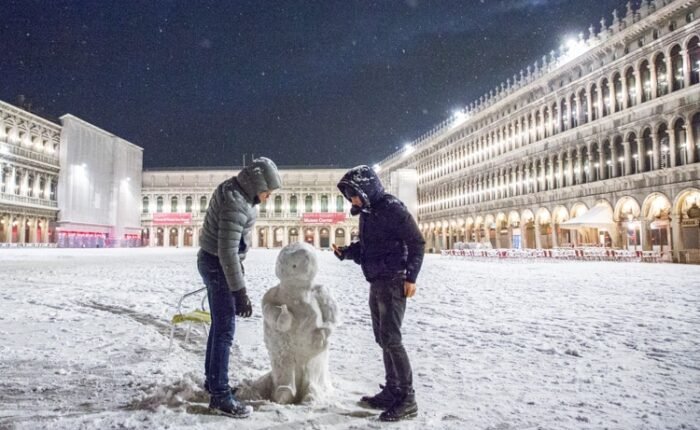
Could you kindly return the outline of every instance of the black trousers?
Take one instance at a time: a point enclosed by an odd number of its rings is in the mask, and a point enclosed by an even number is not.
[[[386,382],[387,386],[396,386],[405,389],[412,389],[412,370],[407,353],[402,343],[401,327],[406,307],[406,298],[404,292],[404,279],[401,275],[391,279],[382,279],[371,283],[369,303],[371,312],[373,330],[376,341],[383,350],[383,358],[385,369]]]

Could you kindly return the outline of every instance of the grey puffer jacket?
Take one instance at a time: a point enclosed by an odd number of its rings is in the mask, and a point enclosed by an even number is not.
[[[245,287],[241,263],[245,258],[248,246],[245,242],[245,238],[253,227],[256,219],[256,211],[254,206],[259,203],[258,194],[265,191],[272,191],[281,187],[281,180],[276,165],[269,159],[262,157],[257,159],[240,171],[238,175],[225,181],[218,186],[211,197],[199,239],[199,246],[205,251],[218,257],[224,272],[229,288],[233,291],[237,291]]]

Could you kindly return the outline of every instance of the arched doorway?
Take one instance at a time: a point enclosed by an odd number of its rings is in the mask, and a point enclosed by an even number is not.
[[[312,246],[315,246],[314,239],[314,230],[310,228],[308,228],[304,230],[304,241]]]
[[[141,246],[149,246],[150,244],[150,229],[148,228],[143,228],[141,234]]]
[[[563,206],[559,206],[554,209],[552,216],[552,226],[554,235],[556,238],[556,242],[553,246],[566,247],[573,246],[572,237],[575,233],[570,230],[561,228],[561,224],[565,222],[569,219],[569,211]]]
[[[299,230],[296,228],[291,228],[288,233],[289,244],[294,243],[295,243],[299,241]]]
[[[330,248],[330,234],[329,229],[324,227],[320,229],[320,248],[325,249]]]
[[[273,242],[272,246],[275,248],[280,248],[284,246],[284,228],[282,227],[278,227],[274,229],[273,230]]]
[[[641,249],[641,227],[640,218],[641,210],[637,201],[632,197],[627,196],[620,199],[616,205],[614,215],[614,220],[618,225],[618,229],[621,236],[620,247],[633,250]]]
[[[157,229],[156,242],[156,246],[161,247],[165,246],[164,245],[164,230],[163,228],[159,228]]]
[[[551,249],[553,246],[552,234],[551,215],[548,209],[544,208],[540,208],[537,213],[536,222],[539,229],[539,235],[540,243],[538,248],[543,249]]]
[[[346,241],[345,230],[342,228],[337,228],[335,234],[335,245],[340,246],[344,246],[346,245]]]
[[[169,246],[172,247],[176,247],[179,245],[178,242],[178,229],[176,228],[170,228],[169,233]]]
[[[496,239],[496,226],[495,217],[492,215],[487,215],[485,218],[484,227],[485,233],[485,237],[489,241],[484,241],[484,244],[493,248],[497,248]]]
[[[532,249],[536,248],[536,240],[535,223],[534,214],[529,210],[525,210],[521,216],[521,224],[523,244],[523,248],[528,248]]]
[[[7,241],[8,227],[4,218],[5,217],[1,218],[0,219],[0,243],[6,243]]]
[[[667,252],[671,250],[671,229],[670,220],[671,204],[668,198],[664,195],[660,193],[653,193],[646,198],[642,206],[642,216],[644,220],[642,227],[642,242],[644,250],[652,250],[662,252]]]
[[[523,245],[522,236],[520,226],[520,215],[515,211],[511,211],[508,217],[508,222],[511,232],[511,247],[517,249],[522,249]]]
[[[258,246],[261,248],[269,248],[268,237],[268,227],[258,228]]]
[[[359,230],[357,229],[352,229],[351,232],[351,242],[355,242],[355,241],[359,240]]]
[[[183,242],[185,247],[192,247],[193,245],[193,232],[192,228],[187,228],[185,229],[184,234],[184,240]]]
[[[674,204],[673,218],[680,222],[674,224],[674,228],[680,229],[677,233],[674,230],[674,261],[685,263],[700,263],[700,189],[696,188],[690,188],[679,193]]]

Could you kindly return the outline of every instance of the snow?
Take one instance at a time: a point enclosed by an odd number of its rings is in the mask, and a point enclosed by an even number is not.
[[[244,429],[279,428],[424,428],[461,429],[700,428],[700,266],[599,262],[541,263],[472,262],[428,255],[419,279],[417,296],[410,300],[404,324],[404,341],[411,356],[420,414],[413,420],[388,426],[377,421],[377,412],[356,405],[359,396],[377,391],[383,375],[380,349],[373,343],[367,299],[368,288],[357,265],[339,262],[330,252],[318,252],[319,270],[316,282],[330,289],[338,304],[341,323],[330,338],[330,369],[335,389],[326,402],[310,405],[280,405],[260,401],[251,419],[231,422],[229,418],[203,414],[206,409],[195,401],[207,401],[200,388],[205,344],[201,332],[194,330],[186,344],[180,327],[173,351],[168,353],[169,322],[180,294],[202,286],[195,264],[196,249],[0,249],[0,428],[100,429],[107,428],[219,429],[226,425]],[[246,263],[249,294],[255,305],[253,318],[238,321],[231,368],[233,381],[258,378],[271,368],[263,337],[260,301],[265,290],[276,283],[274,268],[278,250],[250,250]],[[187,303],[197,307],[199,298]]]

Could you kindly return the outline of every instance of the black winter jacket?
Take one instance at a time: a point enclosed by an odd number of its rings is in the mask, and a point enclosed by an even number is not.
[[[352,195],[359,195],[363,203],[361,208],[353,206],[351,212],[354,215],[360,214],[360,240],[343,249],[341,253],[341,259],[351,259],[361,265],[365,277],[369,282],[393,277],[399,274],[405,274],[406,280],[415,283],[423,261],[425,243],[414,219],[405,206],[398,198],[386,193],[379,179],[373,170],[367,166],[359,166],[348,171],[338,184],[339,191],[349,200]]]

